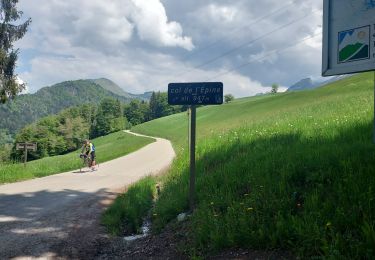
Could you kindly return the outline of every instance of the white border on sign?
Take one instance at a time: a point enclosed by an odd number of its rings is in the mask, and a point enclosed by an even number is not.
[[[331,58],[330,42],[329,42],[331,31],[330,23],[329,23],[332,11],[331,6],[331,0],[323,0],[323,38],[322,61],[322,76],[330,76],[346,74],[351,74],[360,72],[373,71],[375,70],[375,63],[371,64],[372,63],[362,64],[358,64],[337,68],[330,68],[330,56]],[[371,24],[370,31],[372,28],[373,24]],[[372,41],[369,46],[371,49]],[[371,50],[370,53],[371,56]],[[371,41],[371,37],[370,40]]]

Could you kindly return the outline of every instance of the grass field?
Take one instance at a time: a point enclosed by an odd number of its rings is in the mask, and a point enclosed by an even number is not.
[[[81,168],[82,161],[79,157],[80,151],[76,151],[65,155],[44,158],[39,160],[29,162],[25,168],[23,164],[18,164],[0,165],[0,183],[8,183],[40,177],[42,177],[54,174],[68,171]],[[121,131],[107,136],[97,138],[92,141],[95,145],[98,164],[99,163],[105,162],[125,155],[137,150],[153,141],[153,139],[131,135]]]
[[[260,249],[282,248],[302,257],[355,258],[372,258],[375,254],[375,146],[372,142],[373,112],[373,73],[363,73],[315,90],[241,99],[229,104],[199,108],[197,112],[197,206],[191,221],[191,228],[194,239],[193,247],[205,251],[215,251],[232,247],[246,247]],[[187,210],[188,196],[187,114],[178,114],[133,127],[133,131],[154,136],[159,136],[171,139],[177,149],[178,158],[163,179],[163,190],[155,204],[153,222],[154,230],[159,230],[180,213]]]
[[[130,186],[125,194],[123,194],[117,198],[113,204],[106,210],[101,219],[102,224],[105,225],[109,233],[113,235],[129,235],[142,232],[138,229],[142,226],[144,216],[146,215],[152,206],[155,190],[155,178],[149,176]]]

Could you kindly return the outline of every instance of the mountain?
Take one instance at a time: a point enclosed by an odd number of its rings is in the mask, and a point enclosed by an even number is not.
[[[144,94],[134,95],[132,96],[136,96],[144,100],[149,101],[151,98],[153,91],[148,91],[150,92],[145,92]]]
[[[292,91],[296,91],[300,90],[311,89],[315,88],[315,84],[313,82],[311,78],[307,78],[299,81],[290,87],[289,87],[287,91],[289,92]]]
[[[327,80],[320,83],[318,87],[321,87],[335,82],[341,80],[354,76],[353,74],[344,74],[346,75],[342,75],[334,76]]]
[[[340,76],[335,76],[325,81],[314,81],[310,78],[303,79],[294,84],[290,87],[289,87],[287,91],[289,92],[294,91],[298,91],[302,90],[313,89],[318,88],[337,81],[353,76],[354,75],[338,75]]]
[[[126,98],[133,99],[137,99],[147,101],[149,101],[151,97],[152,93],[153,92],[146,92],[143,94],[135,94],[129,93],[123,90],[122,88],[112,81],[108,79],[104,78],[99,78],[101,79],[92,79],[88,80],[99,85],[103,88],[115,94]]]
[[[57,113],[66,108],[86,103],[93,103],[97,104],[105,98],[109,97],[120,100],[122,102],[127,103],[135,98],[144,99],[140,97],[127,96],[125,92],[110,81],[105,79],[99,79],[96,84],[94,80],[79,80],[62,82],[49,87],[45,87],[33,94],[26,94],[18,96],[17,98],[5,104],[0,105],[0,132],[14,134],[20,129],[26,125],[31,123],[42,117]]]
[[[101,79],[91,79],[87,80],[97,84],[103,88],[119,96],[125,97],[127,98],[131,98],[131,94],[126,92],[115,83],[112,81],[108,79],[104,78],[99,78]]]

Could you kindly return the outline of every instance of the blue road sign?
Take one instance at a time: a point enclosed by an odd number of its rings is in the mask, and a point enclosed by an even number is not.
[[[201,83],[170,83],[168,86],[168,103],[172,105],[215,105],[223,103],[223,83],[219,82],[203,82]]]

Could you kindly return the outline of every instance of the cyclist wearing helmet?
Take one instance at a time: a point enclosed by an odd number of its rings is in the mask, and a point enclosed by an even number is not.
[[[95,147],[90,140],[86,139],[82,147],[82,154],[86,154],[86,156],[90,156],[91,158],[91,164],[90,166],[92,170],[95,170],[95,164],[96,166],[95,157]]]

